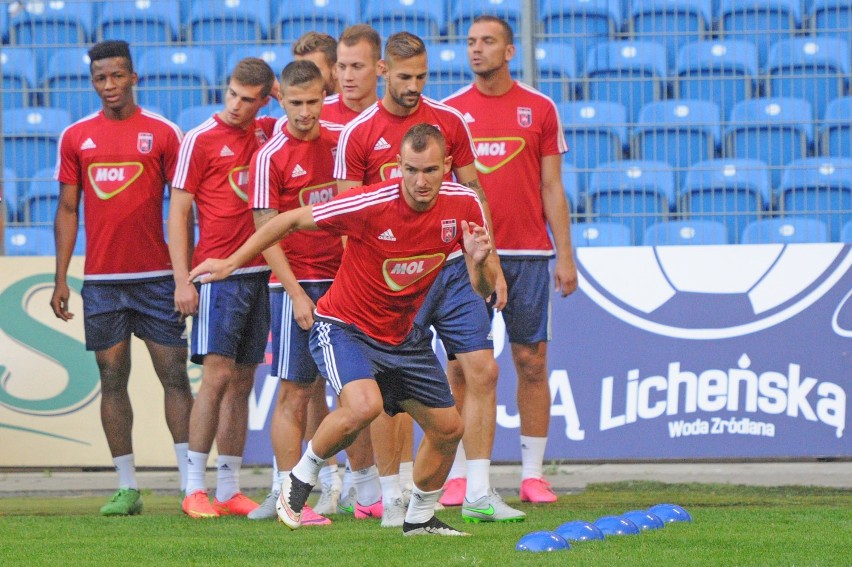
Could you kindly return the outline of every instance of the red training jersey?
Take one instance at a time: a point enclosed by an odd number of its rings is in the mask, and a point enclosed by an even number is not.
[[[474,137],[478,157],[476,164],[480,179],[491,209],[495,241],[499,247],[498,254],[514,256],[553,256],[553,248],[548,234],[541,193],[541,157],[565,153],[568,149],[556,107],[551,99],[526,84],[516,81],[508,92],[500,96],[488,96],[480,92],[475,85],[469,85],[443,101],[462,113]]]
[[[461,114],[455,109],[427,97],[421,97],[419,106],[412,114],[404,117],[396,116],[385,109],[381,100],[366,109],[348,124],[343,131],[339,142],[334,174],[337,179],[355,181],[366,185],[402,176],[397,160],[402,139],[410,128],[419,123],[433,124],[443,133],[447,143],[447,154],[453,158],[453,167],[464,167],[474,162],[476,155],[470,132]]]
[[[304,141],[289,136],[286,130],[274,136],[252,157],[249,180],[249,204],[256,209],[273,209],[282,212],[308,205],[320,204],[331,200],[337,193],[337,185],[333,175],[334,156],[341,126],[320,121],[320,136],[314,140]],[[343,250],[341,239],[324,231],[296,231],[279,242],[298,281],[326,281],[333,280],[339,266]],[[273,274],[270,283],[280,285]]]
[[[173,174],[181,137],[179,127],[161,116],[139,108],[126,120],[111,120],[101,111],[81,119],[65,129],[59,139],[59,154],[55,176],[61,183],[82,188],[86,245],[84,277],[87,281],[123,281],[170,277],[172,270],[163,229],[163,207],[164,189]]]
[[[252,212],[247,205],[248,199],[249,166],[253,155],[267,140],[271,135],[276,119],[269,117],[258,118],[248,129],[236,128],[225,123],[216,115],[189,131],[181,144],[173,186],[193,194],[198,212],[199,240],[193,253],[193,267],[208,258],[226,258],[239,248],[255,231]],[[235,271],[234,274],[264,271],[268,269],[261,254]]]
[[[356,325],[361,331],[378,341],[394,345],[400,344],[411,330],[416,314],[450,252],[463,243],[462,219],[484,227],[484,213],[475,191],[464,186],[448,182],[443,183],[434,206],[426,212],[414,211],[403,198],[400,180],[394,180],[352,189],[328,202],[313,208],[313,219],[319,227],[333,234],[349,236],[339,271],[329,290],[317,303],[317,314]]]

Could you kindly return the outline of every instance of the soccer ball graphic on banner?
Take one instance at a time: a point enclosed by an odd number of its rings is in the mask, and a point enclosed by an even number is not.
[[[832,288],[852,266],[852,250],[841,244],[627,247],[577,249],[579,284],[584,293],[607,312],[634,326],[655,334],[677,338],[703,340],[730,338],[754,333],[781,323],[806,309]]]

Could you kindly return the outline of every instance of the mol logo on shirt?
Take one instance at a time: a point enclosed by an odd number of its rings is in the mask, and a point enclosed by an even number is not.
[[[248,201],[247,191],[249,178],[249,166],[240,166],[231,170],[229,174],[229,182],[231,187],[235,193],[242,201],[247,203]]]
[[[390,162],[381,166],[380,171],[380,176],[382,181],[402,177],[401,170],[397,162]]]
[[[445,258],[445,254],[439,253],[438,254],[417,256],[406,258],[399,258],[387,259],[383,264],[383,275],[387,284],[392,291],[400,291],[413,284],[430,273],[441,267]]]
[[[143,172],[143,165],[138,162],[124,162],[120,163],[93,163],[89,165],[87,172],[90,182],[97,197],[104,201],[110,199],[131,185]]]
[[[330,201],[336,194],[336,183],[332,182],[312,186],[301,189],[299,195],[299,200],[300,206],[320,204]]]
[[[478,157],[475,163],[476,169],[483,174],[488,174],[495,171],[510,161],[524,149],[525,145],[525,139],[518,137],[497,137],[495,138],[479,138],[475,139],[476,150]]]

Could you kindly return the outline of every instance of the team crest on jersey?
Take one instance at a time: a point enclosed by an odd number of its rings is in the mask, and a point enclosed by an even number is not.
[[[449,243],[453,241],[456,237],[457,233],[457,223],[456,219],[445,219],[441,221],[441,238],[444,243]]]
[[[321,204],[330,201],[336,194],[337,187],[335,182],[330,183],[325,183],[304,188],[299,191],[299,200],[300,206]]]
[[[144,168],[141,162],[121,162],[119,163],[93,163],[88,166],[87,173],[90,183],[97,197],[102,200],[108,200],[120,193],[132,184],[143,172]]]
[[[445,258],[445,254],[439,253],[437,254],[417,256],[406,258],[396,258],[384,260],[382,270],[385,281],[391,290],[397,292],[403,290],[442,266]]]
[[[230,186],[237,196],[244,202],[248,202],[248,197],[247,192],[249,177],[249,166],[240,166],[231,170],[228,177]]]
[[[525,140],[520,137],[495,137],[493,138],[474,138],[474,144],[476,148],[477,158],[475,162],[475,167],[480,173],[487,174],[492,173],[509,162],[523,150],[525,146]]]
[[[528,107],[517,107],[517,121],[520,126],[526,128],[530,127],[532,124],[532,109]]]
[[[261,146],[267,142],[268,138],[268,137],[264,131],[264,130],[260,128],[256,128],[255,133],[256,138],[259,146]]]
[[[402,177],[401,172],[400,165],[396,162],[388,162],[390,163],[383,164],[380,168],[380,176],[382,181]]]
[[[151,152],[153,148],[154,137],[152,133],[140,132],[137,138],[137,148],[140,153],[146,154]]]

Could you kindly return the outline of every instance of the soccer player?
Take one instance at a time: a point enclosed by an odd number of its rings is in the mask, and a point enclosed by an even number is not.
[[[223,110],[188,132],[180,147],[168,222],[169,246],[177,284],[174,296],[174,307],[184,316],[195,315],[192,333],[192,360],[203,365],[202,382],[191,414],[188,459],[188,482],[182,508],[191,518],[211,518],[223,515],[246,515],[258,506],[239,491],[239,473],[247,430],[248,398],[254,383],[256,365],[263,361],[269,328],[268,282],[269,270],[262,256],[257,255],[227,280],[197,287],[187,283],[189,236],[186,225],[194,202],[199,215],[199,241],[191,260],[195,266],[206,258],[230,254],[254,233],[253,217],[247,203],[248,169],[252,156],[271,134],[275,121],[272,117],[256,118],[258,111],[268,102],[277,81],[270,67],[262,59],[246,58],[237,64],[230,76]],[[217,490],[212,506],[208,499],[204,473],[214,437],[217,443]]]
[[[276,463],[276,480],[273,489],[261,505],[249,514],[250,519],[277,518],[275,506],[281,483],[301,457],[302,440],[305,436],[308,404],[316,391],[316,382],[323,384],[321,391],[325,405],[324,380],[318,380],[319,372],[310,353],[307,334],[312,325],[314,304],[328,289],[338,268],[343,250],[341,239],[321,231],[296,234],[263,252],[274,274],[270,286],[270,301],[272,316],[272,373],[281,380],[271,424],[271,437]],[[254,208],[255,223],[258,228],[278,214],[304,205],[329,201],[337,192],[333,175],[334,155],[341,127],[319,120],[324,98],[323,78],[319,68],[309,60],[290,62],[282,71],[280,97],[287,119],[284,132],[279,132],[253,156],[249,172],[249,202]],[[306,506],[303,511],[303,525],[323,525],[332,522]],[[335,514],[340,487],[335,464],[330,474],[338,483],[324,512]]]
[[[314,31],[309,31],[300,37],[292,46],[292,52],[296,60],[305,59],[314,62],[321,71],[323,79],[323,87],[327,96],[336,93],[338,85],[336,73],[337,49],[337,41],[330,35]]]
[[[347,445],[384,410],[388,413],[408,412],[425,431],[415,463],[413,494],[402,525],[404,535],[465,535],[435,518],[434,508],[464,427],[445,376],[431,348],[431,333],[414,323],[414,317],[449,253],[462,243],[470,282],[481,297],[489,297],[495,287],[496,265],[488,260],[491,249],[490,237],[484,226],[484,212],[475,190],[442,180],[450,171],[452,158],[446,155],[446,141],[436,126],[418,123],[405,134],[396,160],[404,177],[354,189],[324,204],[300,208],[274,217],[228,260],[209,260],[194,269],[190,278],[202,276],[202,281],[219,280],[293,230],[323,229],[349,238],[339,271],[328,292],[318,301],[310,341],[315,362],[339,394],[340,404],[323,422],[297,465],[282,485],[278,506],[279,518],[292,529],[300,527],[303,507],[325,459]]]
[[[100,374],[102,425],[119,479],[117,491],[100,511],[105,516],[139,514],[143,507],[136,479],[131,433],[133,413],[127,389],[131,364],[130,339],[132,333],[145,342],[164,392],[166,422],[174,441],[181,482],[181,490],[185,490],[189,418],[193,400],[186,369],[187,343],[185,324],[169,299],[174,292],[171,264],[162,229],[164,187],[169,182],[174,170],[181,134],[176,125],[134,104],[133,87],[138,83],[127,42],[106,40],[89,49],[91,82],[102,103],[102,110],[69,126],[60,136],[57,175],[60,185],[60,200],[55,219],[56,259],[55,287],[50,303],[56,317],[68,322],[74,315],[69,310],[68,268],[77,236],[81,198],[85,200],[86,257],[82,295],[87,350],[94,351]]]
[[[549,388],[546,355],[550,332],[549,259],[554,257],[553,245],[548,235],[549,226],[556,248],[553,278],[555,289],[564,297],[576,290],[577,276],[570,238],[568,209],[561,179],[561,154],[568,151],[555,105],[549,98],[527,85],[512,79],[508,65],[515,53],[512,28],[503,20],[492,16],[479,16],[471,26],[467,40],[467,54],[476,81],[443,101],[463,113],[477,144],[495,145],[503,153],[497,157],[479,155],[481,179],[493,213],[495,239],[508,286],[509,298],[502,312],[518,377],[517,400],[521,422],[522,477],[520,495],[522,502],[554,502],[557,497],[543,476],[542,466],[549,426],[551,397]],[[475,399],[470,382],[454,381],[454,392],[468,390],[464,406]],[[470,506],[472,461],[468,460],[468,487],[463,512]],[[490,428],[489,435],[493,439],[494,419],[480,421]],[[471,456],[466,436],[463,449]]]
[[[452,170],[458,182],[481,192],[474,163],[476,156],[471,136],[462,116],[457,111],[430,98],[421,96],[428,72],[426,48],[421,39],[405,31],[391,36],[386,42],[384,75],[386,84],[384,96],[348,124],[341,135],[335,170],[340,193],[361,183],[367,184],[400,176],[399,165],[396,160],[402,133],[411,125],[423,122],[438,125],[447,142],[447,153],[452,159]],[[427,328],[434,325],[448,352],[477,383],[489,386],[495,392],[481,404],[495,406],[492,414],[496,415],[496,391],[497,365],[493,356],[488,309],[470,286],[460,249],[453,252],[418,317],[418,323]],[[399,451],[399,432],[402,428],[404,440],[409,443],[412,435],[410,423],[393,423],[384,415],[372,425],[374,446],[382,483],[382,526],[400,526],[404,515],[405,469],[410,470],[411,446],[404,443]],[[500,519],[523,518],[524,514],[507,506],[494,491],[488,495]],[[504,301],[505,287],[498,266],[498,305]]]
[[[345,125],[378,100],[378,79],[383,75],[384,63],[381,57],[381,38],[375,29],[365,24],[356,24],[345,29],[338,40],[336,70],[339,88],[339,92],[326,98],[321,119],[339,124]]]

